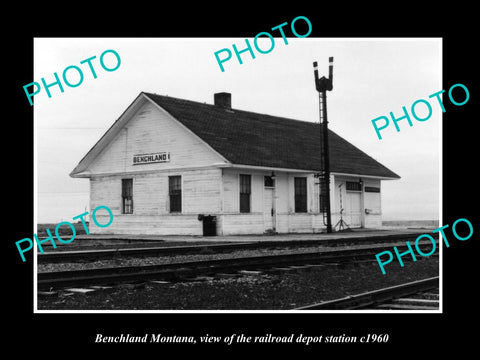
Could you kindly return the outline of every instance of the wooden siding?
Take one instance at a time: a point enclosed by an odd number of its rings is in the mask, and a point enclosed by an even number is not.
[[[224,161],[222,157],[216,153],[201,140],[163,111],[147,101],[132,117],[125,126],[97,157],[88,168],[92,175],[126,172],[137,172],[157,170],[163,170],[175,168],[198,167],[207,166]],[[157,152],[170,152],[170,162],[137,165],[133,165],[133,156],[139,154],[147,154]]]
[[[90,181],[91,210],[100,205],[107,205],[114,214],[114,222],[107,228],[92,227],[92,233],[155,234],[202,235],[202,222],[198,220],[198,214],[217,215],[217,231],[218,235],[249,234],[262,234],[265,230],[265,197],[264,176],[270,176],[272,171],[216,167],[225,160],[167,114],[147,101],[132,117],[126,125],[92,163],[88,169],[92,174]],[[313,174],[277,171],[275,182],[276,231],[280,233],[317,232],[324,230],[323,215],[319,213],[318,186]],[[371,214],[365,214],[363,219],[365,227],[376,227],[381,225],[380,193],[361,194],[364,207],[372,210]],[[168,176],[181,175],[182,191],[182,214],[171,214],[169,210]],[[251,174],[251,213],[240,214],[239,193],[239,174]],[[294,177],[307,177],[307,213],[295,213],[294,192]],[[358,181],[357,177],[331,176],[332,226],[339,220],[339,197],[338,184],[347,181]],[[171,162],[139,165],[132,165],[132,155],[169,151]],[[122,214],[121,182],[123,178],[133,178],[133,214]],[[380,179],[364,179],[364,186],[380,187]],[[345,206],[345,184],[341,190]],[[108,221],[99,217],[100,223]]]
[[[293,232],[300,233],[305,232],[310,233],[315,231],[315,228],[318,228],[319,225],[317,220],[322,216],[318,214],[300,213],[296,214],[291,214],[289,217],[289,232]]]
[[[250,174],[252,177],[251,212],[263,212],[264,184],[264,176],[269,176],[272,172],[246,169],[237,169],[225,168],[223,171],[223,182],[224,206],[223,208],[225,213],[239,213],[239,174]],[[275,179],[276,185],[275,193],[277,198],[276,203],[278,213],[294,213],[294,177],[307,177],[307,206],[308,212],[318,212],[318,187],[312,174],[298,174],[278,172]]]
[[[295,184],[294,177],[303,177],[307,179],[307,213],[311,213],[318,212],[319,205],[318,204],[318,185],[315,185],[315,179],[313,174],[299,173],[287,173],[286,186],[283,190],[287,191],[288,195],[287,206],[287,211],[290,213],[295,214]]]
[[[381,196],[381,180],[373,179],[364,179],[364,186],[376,187],[380,188],[380,193],[366,192],[364,194],[364,205],[365,209],[370,209],[369,214],[365,214],[365,228],[378,228],[382,226]]]
[[[202,235],[202,222],[198,220],[198,214],[215,215],[222,210],[221,191],[221,170],[212,165],[224,161],[221,157],[188,130],[155,105],[146,101],[132,116],[125,126],[101,153],[97,156],[88,169],[92,175],[90,179],[90,205],[92,209],[100,205],[107,205],[114,214],[114,222],[107,228],[92,227],[92,233],[157,234]],[[170,214],[168,176],[180,175],[182,183],[182,214]],[[133,214],[122,214],[121,180],[125,178],[133,178]],[[169,151],[171,162],[137,165],[132,165],[133,155]]]
[[[239,213],[240,206],[239,203],[239,173],[228,169],[223,169],[223,212],[227,214],[230,213]]]
[[[220,185],[221,173],[220,169],[203,169],[201,170],[182,171],[174,170],[151,174],[139,174],[124,176],[118,175],[112,176],[94,177],[90,179],[91,209],[103,204],[109,207],[114,215],[114,222],[108,228],[96,228],[94,233],[163,234],[179,234],[202,235],[202,223],[197,219],[199,214],[214,215],[218,214],[221,208]],[[168,176],[179,174],[182,178],[182,214],[170,214],[169,209]],[[121,178],[133,178],[133,214],[122,214]]]
[[[323,224],[323,215],[316,213],[281,213],[277,215],[277,233],[315,233],[325,231],[326,228]]]
[[[221,217],[222,231],[223,235],[255,234],[262,234],[264,231],[264,222],[263,213],[251,213],[249,214],[235,214],[237,215],[230,214],[222,215]]]
[[[115,215],[112,224],[108,227],[102,228],[95,226],[90,226],[90,233],[95,234],[125,234],[148,235],[202,235],[203,231],[202,222],[198,220],[197,215],[190,215],[170,214],[168,215],[155,216],[139,215]],[[100,216],[96,219],[102,224],[107,223],[108,217]]]
[[[365,208],[370,210],[370,214],[374,215],[381,215],[381,182],[382,181],[378,180],[369,179],[364,181],[364,186],[375,187],[380,188],[380,192],[376,193],[377,192],[364,192],[365,200]]]
[[[278,228],[283,226],[282,223],[282,219],[279,219],[278,216],[279,214],[289,212],[289,203],[290,199],[288,195],[289,194],[288,179],[288,173],[278,173],[275,180],[276,184],[276,192],[275,190],[276,195],[277,223],[277,231],[279,231]]]
[[[250,201],[251,207],[251,213],[256,212],[263,213],[263,173],[257,171],[237,169],[226,168],[222,170],[223,172],[223,214],[240,214],[239,193],[239,182],[240,174],[244,174],[251,175],[251,197]]]
[[[381,216],[381,193],[365,193],[364,191],[361,195],[360,205],[361,203],[361,216],[363,216],[363,226],[366,228],[375,228],[380,227],[382,223]],[[344,209],[343,218],[350,227],[354,227],[349,222],[348,216],[345,212],[348,206],[347,201],[346,181],[358,182],[361,178],[357,177],[335,176],[334,196],[332,199],[332,227],[336,224],[340,218],[340,197],[339,184],[342,184],[341,191],[343,207]],[[363,183],[363,187],[367,186],[374,187],[381,187],[381,179],[362,178]],[[366,208],[372,211],[368,214],[364,213]]]
[[[202,222],[197,220],[198,214],[217,215],[217,231],[218,235],[249,234],[262,234],[265,230],[263,202],[264,190],[263,176],[271,173],[236,169],[214,169],[208,169],[184,171],[174,170],[150,174],[142,174],[95,177],[91,179],[91,208],[101,205],[108,205],[115,216],[113,224],[106,228],[92,227],[92,233],[159,234],[202,235]],[[276,232],[281,233],[304,233],[324,231],[323,215],[318,212],[318,186],[315,186],[313,176],[307,175],[308,201],[309,213],[295,213],[293,202],[293,180],[295,174],[279,172],[276,176]],[[380,193],[363,193],[365,203],[364,207],[372,210],[370,214],[364,214],[364,226],[368,228],[381,227]],[[182,175],[182,214],[169,214],[168,177],[172,175]],[[251,214],[239,214],[239,177],[241,173],[252,174]],[[121,178],[133,177],[134,214],[122,214],[121,189]],[[333,198],[336,203],[335,208],[339,208],[339,199],[338,184],[342,183],[342,198],[346,200],[345,180],[357,181],[357,178],[338,177],[333,183],[337,190]],[[365,179],[363,185],[380,187],[380,180]],[[338,212],[333,212],[332,217],[332,226],[336,224],[340,218]],[[101,223],[108,221],[98,218]]]
[[[221,230],[224,235],[233,234],[260,234],[264,232],[268,224],[265,224],[264,209],[264,199],[265,193],[264,176],[270,176],[272,172],[247,169],[236,169],[226,168],[222,170],[223,187],[223,215],[221,221]],[[277,233],[302,232],[319,232],[325,229],[323,222],[323,215],[318,213],[318,185],[315,185],[313,174],[276,172],[275,186],[276,228]],[[239,174],[248,174],[252,176],[251,213],[242,215],[239,211]],[[294,213],[294,176],[307,177],[307,213]]]

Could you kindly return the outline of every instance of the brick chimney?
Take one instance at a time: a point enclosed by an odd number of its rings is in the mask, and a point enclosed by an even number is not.
[[[222,92],[218,93],[215,93],[214,96],[214,103],[217,107],[218,106],[228,109],[231,109],[231,94],[226,92]]]

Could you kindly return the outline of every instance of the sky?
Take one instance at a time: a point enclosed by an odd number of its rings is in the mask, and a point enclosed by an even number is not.
[[[225,91],[232,93],[232,108],[308,121],[319,122],[318,95],[315,89],[312,62],[318,60],[320,76],[328,76],[328,57],[334,56],[334,71],[333,90],[327,93],[329,128],[399,175],[402,179],[382,181],[382,211],[384,220],[431,220],[439,218],[441,178],[441,128],[442,112],[437,101],[427,96],[442,90],[442,43],[440,38],[364,38],[288,38],[288,44],[276,37],[273,51],[262,55],[254,49],[255,60],[247,52],[242,54],[243,65],[233,57],[223,64],[225,71],[221,72],[214,55],[216,51],[236,45],[239,50],[245,48],[245,38],[35,38],[34,43],[34,82],[53,83],[55,71],[61,79],[65,68],[74,64],[83,71],[83,81],[78,87],[68,87],[63,83],[64,93],[56,86],[50,87],[51,99],[43,88],[34,98],[36,217],[36,223],[56,223],[70,220],[75,216],[89,210],[89,179],[72,179],[69,174],[83,157],[142,91],[213,104],[213,93]],[[400,132],[396,131],[393,124],[381,132],[382,140],[378,139],[370,120],[392,113],[398,118],[403,116],[402,105],[407,108],[414,124],[411,128],[405,120],[399,122]],[[432,108],[432,116],[425,122],[416,121],[411,114],[411,105],[418,99],[428,100]],[[100,66],[99,57],[106,50],[115,50],[122,60],[118,70],[107,72]],[[108,52],[104,57],[105,65],[111,68],[116,65],[115,57]],[[80,82],[76,70],[68,70],[67,77],[71,83]],[[92,61],[97,77],[93,77],[88,65],[80,61],[96,56]],[[415,109],[418,117],[427,116],[425,105],[419,104]],[[267,50],[270,44],[268,39],[261,39],[260,48]]]

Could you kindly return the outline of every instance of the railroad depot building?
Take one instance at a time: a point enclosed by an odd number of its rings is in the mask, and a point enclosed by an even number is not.
[[[112,224],[106,228],[92,227],[91,233],[181,235],[211,235],[262,234],[266,232],[291,233],[325,232],[322,200],[317,175],[320,169],[319,124],[234,109],[231,106],[231,93],[218,93],[214,95],[214,105],[142,92],[77,165],[69,176],[90,179],[90,208],[106,204],[115,215]],[[372,228],[381,226],[381,180],[398,179],[396,174],[333,132],[329,129],[331,215],[333,227],[341,217],[352,228]],[[97,213],[98,222],[109,222]]]

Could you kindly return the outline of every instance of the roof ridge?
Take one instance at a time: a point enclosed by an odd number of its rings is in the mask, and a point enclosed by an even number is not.
[[[232,111],[236,111],[241,112],[248,114],[254,114],[259,116],[259,121],[265,121],[264,117],[268,117],[276,119],[280,119],[295,122],[310,124],[314,124],[318,125],[320,122],[295,119],[282,116],[267,114],[248,110],[244,110],[235,108],[231,108]],[[223,109],[216,105],[198,101],[169,96],[170,95],[160,95],[160,94],[144,92],[142,90],[142,93],[148,96],[154,96],[163,98],[168,99],[172,99],[181,101],[185,102],[194,103],[202,106],[206,106],[218,109]]]
[[[89,176],[88,172],[82,173],[98,155],[114,138],[122,128],[146,102],[152,102],[171,115],[171,117],[187,128],[218,153],[233,164],[313,171],[318,171],[322,166],[318,155],[320,151],[320,142],[316,132],[312,129],[317,123],[243,110],[234,109],[230,112],[222,112],[223,108],[215,105],[142,91],[83,158],[70,175],[74,177]],[[333,131],[329,129],[332,136],[329,142],[331,171],[339,173],[370,176],[391,179],[400,177],[356,146]]]
[[[161,107],[232,163],[248,165],[265,166],[309,170],[317,171],[321,166],[318,156],[320,143],[313,128],[320,123],[236,109],[223,113],[224,108],[214,104],[143,92],[145,96]],[[389,178],[399,178],[399,176],[355,145],[333,131],[329,129],[331,135],[330,148],[330,159],[332,172],[379,176]],[[279,148],[283,149],[284,156],[277,155]]]

